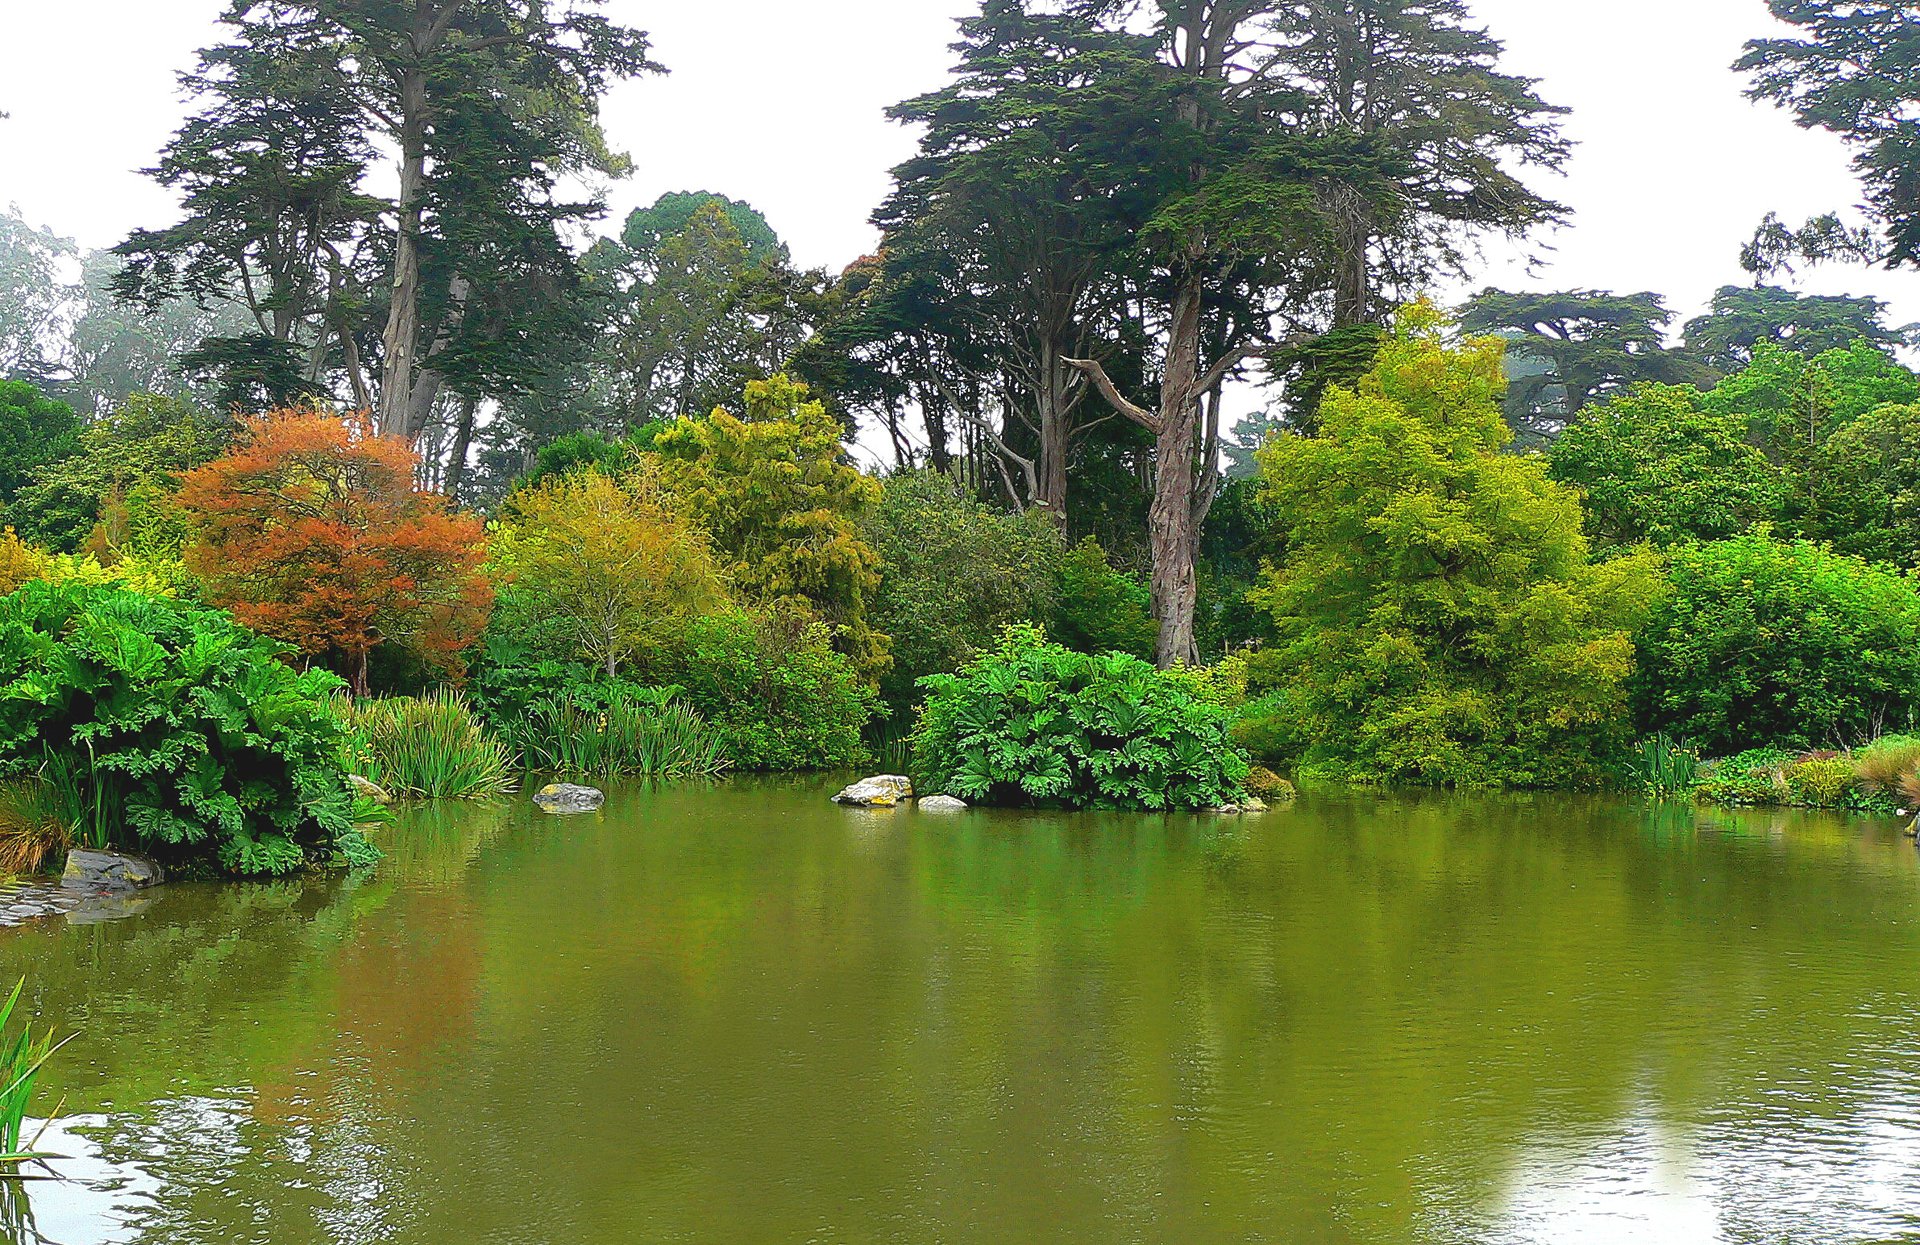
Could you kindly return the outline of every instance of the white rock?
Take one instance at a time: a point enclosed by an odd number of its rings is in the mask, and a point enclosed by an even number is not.
[[[944,794],[921,798],[917,802],[917,808],[922,811],[931,812],[953,812],[964,811],[969,807],[963,800]]]
[[[565,783],[547,784],[534,794],[533,800],[544,811],[555,814],[577,814],[597,811],[604,805],[605,793],[594,787]]]
[[[833,797],[834,801],[841,804],[863,807],[893,807],[903,800],[913,798],[913,787],[910,778],[897,775],[879,775],[862,780],[845,788]]]

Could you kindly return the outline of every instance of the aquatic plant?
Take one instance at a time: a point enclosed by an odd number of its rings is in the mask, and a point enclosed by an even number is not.
[[[1126,654],[1086,655],[1049,642],[1036,627],[1008,627],[998,648],[969,664],[960,674],[922,679],[928,695],[915,736],[915,777],[928,788],[973,801],[1155,809],[1190,809],[1235,803],[1244,797],[1249,761],[1230,739],[1231,711],[1196,698],[1188,682]]]
[[[1700,759],[1697,752],[1679,744],[1663,732],[1641,741],[1634,750],[1632,758],[1632,776],[1642,792],[1650,798],[1658,800],[1674,799],[1690,794],[1700,782]]]
[[[529,768],[567,776],[609,777],[619,775],[671,778],[716,776],[730,768],[724,741],[693,709],[674,698],[673,689],[648,689],[644,693],[596,707],[557,697],[534,702],[515,731]]]
[[[339,713],[354,735],[348,751],[348,767],[395,796],[408,799],[470,799],[499,795],[516,789],[516,766],[511,748],[489,732],[459,693],[437,690],[425,696],[361,700],[339,699]]]
[[[50,861],[63,855],[73,842],[76,823],[75,791],[65,790],[38,774],[0,782],[0,876],[21,876],[39,873]]]
[[[36,1151],[38,1136],[23,1143],[23,1132],[38,1075],[51,1056],[71,1038],[54,1042],[50,1031],[36,1037],[30,1024],[22,1026],[21,1031],[10,1038],[4,1037],[26,983],[22,977],[0,1009],[0,1165],[9,1165],[50,1157]]]

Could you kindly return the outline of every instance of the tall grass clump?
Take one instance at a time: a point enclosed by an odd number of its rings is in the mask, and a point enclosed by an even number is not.
[[[691,708],[673,699],[670,690],[656,690],[593,707],[562,696],[534,700],[514,730],[529,768],[565,776],[588,777],[636,776],[662,778],[713,777],[731,768],[723,738]]]
[[[458,692],[437,691],[418,698],[394,698],[341,702],[341,714],[355,736],[349,750],[349,769],[398,797],[408,799],[457,799],[496,796],[516,789],[516,767],[511,749],[488,731]]]
[[[24,978],[18,982],[0,1010],[0,1164],[14,1164],[49,1157],[34,1150],[38,1137],[23,1142],[22,1135],[38,1075],[50,1057],[67,1039],[55,1043],[50,1032],[35,1036],[30,1025],[23,1025],[19,1033],[9,1037],[4,1037],[24,988]]]
[[[76,843],[87,846],[104,846],[73,767],[48,762],[40,771],[0,782],[0,877],[38,874],[59,860]]]
[[[1866,790],[1896,798],[1902,797],[1920,802],[1920,736],[1888,734],[1856,751],[1855,759],[1860,783]]]
[[[1687,796],[1699,786],[1701,775],[1700,759],[1697,752],[1681,746],[1664,733],[1641,741],[1636,747],[1632,759],[1633,776],[1643,793],[1651,799],[1666,800]]]

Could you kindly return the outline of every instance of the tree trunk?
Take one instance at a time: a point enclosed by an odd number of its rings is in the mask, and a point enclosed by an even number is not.
[[[1068,368],[1049,342],[1042,345],[1036,397],[1039,417],[1039,445],[1035,503],[1062,529],[1066,527],[1068,497],[1067,469],[1070,447],[1072,406]]]
[[[1162,381],[1156,451],[1154,499],[1149,514],[1153,609],[1159,628],[1156,657],[1161,668],[1198,661],[1195,627],[1198,538],[1194,500],[1195,455],[1199,424],[1202,281],[1197,272],[1189,271],[1179,276],[1168,330],[1166,364]]]
[[[446,494],[453,503],[458,504],[466,470],[476,419],[478,399],[466,396],[463,400],[450,451],[446,472]]]
[[[426,129],[427,91],[424,71],[413,67],[401,77],[400,157],[397,208],[398,221],[391,306],[383,338],[384,364],[377,423],[383,432],[411,439],[419,430],[414,421],[418,408],[414,395],[419,331],[420,273],[419,241],[422,228],[426,170]]]

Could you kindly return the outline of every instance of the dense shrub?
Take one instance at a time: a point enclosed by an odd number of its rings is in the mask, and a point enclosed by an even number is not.
[[[79,841],[141,850],[178,865],[214,865],[240,875],[284,873],[313,862],[366,863],[376,855],[357,830],[354,801],[341,766],[347,732],[330,705],[339,681],[323,671],[297,672],[285,662],[293,650],[243,629],[227,614],[109,587],[35,582],[0,600],[0,771],[21,775],[64,766],[76,775],[91,817],[78,831]]]
[[[599,666],[610,680],[625,666],[657,656],[684,628],[689,617],[724,604],[728,594],[703,532],[667,506],[650,469],[633,469],[617,480],[597,470],[552,476],[511,496],[490,541],[489,574],[501,586],[494,625],[527,646]]]
[[[1643,726],[1691,741],[1710,754],[1730,752],[1757,739],[1784,746],[1844,746],[1908,724],[1920,697],[1920,590],[1898,574],[1805,542],[1780,542],[1761,532],[1733,540],[1683,547],[1672,552],[1669,573],[1673,589],[1638,635],[1641,668],[1632,681],[1637,714]]]
[[[927,788],[982,802],[1190,810],[1233,802],[1243,796],[1249,761],[1229,740],[1230,711],[1198,699],[1187,684],[1128,654],[1086,655],[1049,642],[1037,628],[1009,627],[999,646],[955,675],[933,675],[922,681],[928,693],[914,737],[916,774]]]
[[[1295,712],[1305,769],[1341,779],[1465,786],[1548,786],[1598,783],[1609,759],[1626,748],[1626,678],[1634,665],[1630,633],[1658,590],[1659,578],[1644,558],[1590,564],[1577,494],[1548,478],[1539,462],[1503,452],[1511,437],[1499,404],[1505,381],[1498,339],[1449,344],[1430,310],[1410,311],[1356,389],[1332,388],[1321,408],[1321,436],[1276,438],[1258,455],[1286,552],[1267,574],[1258,598],[1274,617],[1278,640],[1257,660],[1256,685],[1285,691]]]
[[[777,771],[844,768],[861,764],[868,758],[862,732],[878,708],[878,697],[847,656],[834,649],[829,628],[802,613],[777,609],[762,611],[732,609],[690,620],[682,640],[663,656],[658,671],[662,683],[679,687],[687,703],[722,737],[728,758],[737,769]]]
[[[1146,584],[1112,566],[1105,551],[1093,537],[1087,537],[1066,553],[1057,570],[1056,603],[1050,632],[1067,648],[1088,653],[1119,652],[1150,660],[1155,653],[1158,628],[1151,614],[1151,592]]]
[[[952,672],[994,644],[1003,627],[1016,622],[1044,620],[1052,609],[1056,592],[1055,573],[1063,552],[1057,528],[1037,510],[1017,516],[987,506],[951,477],[928,471],[902,473],[886,478],[882,499],[865,520],[862,528],[882,559],[882,578],[871,607],[872,624],[892,637],[893,666],[882,681],[883,694],[897,712],[909,709],[919,677]]]

